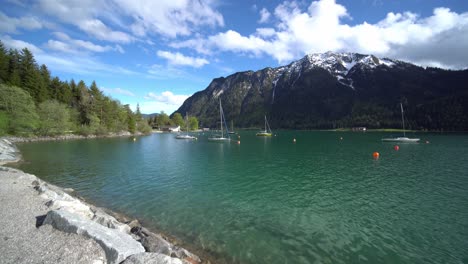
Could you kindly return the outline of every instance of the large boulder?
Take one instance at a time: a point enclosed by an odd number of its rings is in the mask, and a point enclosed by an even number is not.
[[[5,163],[15,162],[20,160],[20,154],[18,150],[13,143],[6,139],[0,139],[0,165],[7,164]]]
[[[118,221],[112,216],[103,211],[102,209],[98,208],[94,208],[93,210],[94,214],[91,220],[92,220],[104,226],[112,229],[116,229],[120,231],[125,233],[130,234],[130,226],[126,224],[121,223]]]
[[[118,231],[114,229],[110,229],[79,215],[63,210],[53,210],[48,212],[43,224],[50,224],[55,228],[64,232],[79,234],[94,240],[104,249],[108,263],[116,264],[121,262],[131,255],[143,252],[145,252],[145,250],[141,244],[135,240],[130,235]]]
[[[159,253],[140,253],[131,256],[126,259],[122,264],[183,264],[188,263],[177,258],[173,258],[169,256]]]

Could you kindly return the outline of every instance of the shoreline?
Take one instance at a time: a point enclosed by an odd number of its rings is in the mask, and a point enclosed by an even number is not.
[[[166,235],[158,231],[154,232],[141,224],[139,220],[121,213],[105,208],[95,206],[76,194],[73,189],[59,187],[42,180],[38,177],[4,165],[21,161],[21,154],[14,143],[97,138],[101,137],[87,137],[74,135],[55,138],[48,137],[36,138],[0,137],[0,183],[5,188],[13,190],[10,185],[21,186],[24,193],[15,193],[10,197],[4,197],[4,193],[0,192],[0,200],[29,205],[30,201],[22,201],[23,197],[27,197],[36,204],[41,204],[40,208],[28,208],[28,211],[19,213],[20,215],[37,214],[34,219],[28,219],[26,225],[35,225],[37,230],[51,230],[56,233],[68,233],[75,234],[82,239],[95,241],[104,252],[96,258],[97,253],[87,258],[87,252],[82,252],[82,256],[90,263],[181,263],[185,264],[204,263],[214,263],[214,257],[205,252],[199,252],[195,248],[187,247],[198,253],[202,258],[185,249],[186,244],[174,237]],[[56,263],[57,259],[53,260],[54,253],[47,252],[42,258],[44,263]],[[22,252],[18,248],[16,252],[4,252],[0,255],[11,253],[14,259],[18,259]],[[13,229],[22,228],[15,225],[14,219],[6,219],[7,223]],[[101,138],[114,137],[137,136],[129,134],[106,136]],[[77,240],[67,237],[63,243]],[[89,251],[89,247],[98,250],[95,243],[94,247],[87,245]],[[111,237],[102,234],[111,232]],[[21,241],[17,244],[29,243],[26,241]],[[47,256],[51,256],[51,260],[47,261]],[[122,239],[128,242],[122,243]],[[63,256],[59,259],[67,258]],[[94,261],[89,262],[90,258]]]

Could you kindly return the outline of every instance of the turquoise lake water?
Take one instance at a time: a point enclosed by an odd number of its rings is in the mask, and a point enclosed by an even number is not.
[[[130,138],[124,138],[27,143],[19,146],[25,161],[19,168],[60,186],[74,188],[78,194],[98,205],[119,211],[141,219],[149,226],[173,235],[196,248],[209,252],[223,263],[468,263],[468,135],[417,134],[430,144],[400,144],[400,151],[395,151],[392,143],[383,143],[379,140],[388,134],[374,132],[370,133],[303,131],[276,131],[277,136],[270,138],[258,138],[253,131],[240,132],[241,144],[208,142],[207,135],[200,135],[197,141],[176,140],[174,134],[155,134],[138,138],[135,142]],[[378,161],[371,158],[374,151],[381,153]]]

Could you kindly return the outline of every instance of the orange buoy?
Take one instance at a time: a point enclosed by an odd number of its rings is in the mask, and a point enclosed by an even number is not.
[[[399,146],[397,145],[395,145],[394,148],[395,151],[398,151],[399,150]]]
[[[374,152],[373,154],[373,158],[376,159],[378,159],[380,155],[379,152]]]

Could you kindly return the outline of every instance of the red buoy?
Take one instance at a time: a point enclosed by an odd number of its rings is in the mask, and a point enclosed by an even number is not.
[[[380,155],[379,152],[374,152],[373,154],[373,158],[376,159],[378,159]]]
[[[398,151],[399,150],[399,146],[397,145],[395,145],[394,148],[395,151]]]

